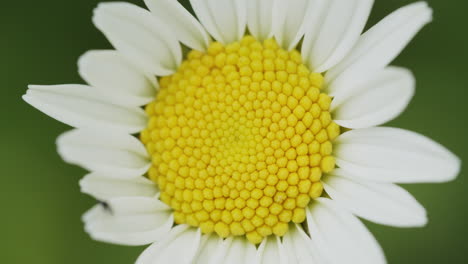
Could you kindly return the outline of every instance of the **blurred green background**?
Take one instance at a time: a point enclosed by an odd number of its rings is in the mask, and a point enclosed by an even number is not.
[[[78,181],[86,172],[82,169],[70,166],[61,161],[55,150],[55,138],[68,127],[48,117],[24,103],[21,98],[28,84],[81,83],[76,66],[76,59],[88,49],[100,49],[111,47],[91,23],[92,10],[100,0],[85,0],[75,1],[49,0],[39,1],[27,0],[23,1],[2,1],[0,9],[0,118],[2,122],[0,139],[1,185],[0,199],[1,211],[0,263],[33,263],[38,264],[81,263],[133,263],[143,248],[122,247],[92,241],[84,232],[80,217],[95,201],[79,192]],[[407,111],[389,125],[410,129],[426,135],[442,143],[466,161],[468,160],[468,125],[465,116],[468,112],[468,94],[467,63],[468,37],[466,33],[468,0],[430,0],[430,4],[435,10],[435,21],[423,30],[394,63],[412,69],[417,77],[417,94]],[[447,184],[406,186],[428,210],[430,221],[427,227],[420,229],[399,229],[367,224],[382,245],[390,263],[467,263],[468,235],[466,179],[463,171],[457,180]],[[373,24],[398,7],[413,2],[412,0],[377,0],[369,24]],[[137,4],[141,4],[141,0],[131,0]]]

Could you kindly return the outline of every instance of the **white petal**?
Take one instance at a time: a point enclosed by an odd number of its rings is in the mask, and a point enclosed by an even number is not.
[[[196,264],[216,264],[220,263],[227,264],[232,264],[247,263],[245,264],[255,263],[256,249],[254,245],[249,242],[243,237],[230,237],[224,240],[215,234],[213,235],[204,235],[201,240],[200,247],[193,263]]]
[[[247,16],[248,27],[250,32],[257,40],[262,41],[271,37],[273,33],[272,31],[273,15],[273,8],[274,0],[248,0],[247,2],[248,18]]]
[[[270,236],[265,238],[257,250],[257,256],[258,264],[288,264],[288,256],[283,246],[279,237],[275,236]]]
[[[99,172],[110,177],[125,178],[137,177],[143,175],[150,168],[150,162],[146,150],[140,141],[131,135],[116,133],[106,133],[90,130],[72,130],[61,135],[57,140],[58,151],[64,160],[70,163],[78,165],[95,172]]]
[[[356,45],[346,57],[336,66],[327,72],[326,76],[326,80],[329,85],[329,90],[332,96],[339,91],[337,89],[362,81],[359,79],[384,68],[397,56],[416,34],[421,28],[432,20],[432,11],[425,2],[418,2],[399,9],[388,16],[364,34],[362,36]]]
[[[82,217],[85,224],[85,229],[93,239],[105,242],[126,245],[144,245],[160,240],[160,237],[169,232],[173,222],[172,214],[170,208],[155,198],[137,197],[128,197],[124,198],[115,198],[108,201],[104,204],[98,205],[93,208]]]
[[[314,70],[314,63],[312,59],[312,52],[314,45],[318,40],[319,35],[322,29],[323,24],[326,19],[331,6],[336,0],[311,0],[311,7],[307,12],[304,19],[305,22],[302,28],[304,32],[304,38],[303,42],[301,46],[301,54],[304,59],[304,63],[312,70]]]
[[[201,235],[200,230],[183,225],[178,225],[171,230],[169,234],[156,243],[147,248],[137,260],[135,264],[157,264],[164,263],[191,264],[193,261],[199,247]]]
[[[197,16],[207,31],[218,41],[224,44],[228,44],[240,40],[243,36],[245,32],[247,20],[247,14],[246,1],[250,0],[239,0],[235,1],[229,0],[189,0]]]
[[[237,264],[241,263],[250,264],[255,260],[256,250],[255,246],[243,237],[236,237],[231,239],[232,240],[228,251],[222,263],[227,264]],[[222,262],[217,262],[220,263]]]
[[[332,1],[318,1],[313,5],[313,9],[314,16],[310,17],[311,21],[307,22],[305,38],[302,47],[302,53],[310,69],[316,72],[324,72],[339,63],[356,44],[369,16],[374,0],[330,0]],[[323,2],[326,2],[325,7],[326,10],[321,10],[324,6]]]
[[[157,193],[157,188],[153,182],[144,177],[133,178],[129,179],[120,179],[113,177],[105,176],[99,173],[90,173],[81,180],[80,183],[81,191],[91,195],[99,200],[106,200],[118,197],[130,197],[134,196],[147,197],[154,197]]]
[[[402,188],[394,184],[388,183],[377,183],[342,177],[337,175],[346,174],[343,170],[337,169],[331,175],[326,177],[323,181],[324,186],[327,193],[331,198],[356,215],[376,223],[399,227],[419,227],[427,224],[427,218],[425,210],[412,195]]]
[[[151,81],[146,78],[144,74],[132,65],[120,55],[117,51],[112,50],[88,51],[79,59],[78,66],[81,77],[89,84],[97,89],[110,100],[120,105],[133,106],[142,106],[152,101],[155,97],[156,90]]]
[[[220,237],[215,234],[211,234],[209,235],[203,235],[201,240],[199,249],[195,258],[194,259],[194,264],[213,264],[220,263],[223,259],[227,252],[231,240],[224,240]]]
[[[395,118],[404,111],[414,94],[415,90],[415,80],[413,75],[408,69],[393,67],[387,67],[386,69],[372,75],[362,83],[339,90],[332,103],[332,109],[334,112],[335,122],[343,127],[356,129],[381,125]]]
[[[251,244],[250,242],[246,241],[248,243],[244,246],[246,247],[245,252],[245,263],[248,264],[258,264],[259,262],[259,260],[257,258],[257,247]]]
[[[346,170],[350,175],[372,181],[406,183],[435,182],[444,182],[452,180],[458,175],[461,163],[457,157],[441,145],[422,135],[412,132],[395,128],[378,127],[374,128],[361,129],[349,131],[341,135],[336,142],[335,154],[338,166]]]
[[[289,231],[284,235],[282,243],[288,255],[288,263],[306,264],[323,263],[325,262],[319,258],[317,250],[310,237],[304,232],[303,228],[298,225],[292,225]]]
[[[116,3],[102,3],[95,9],[93,21],[97,28],[100,29],[116,49],[120,51],[123,56],[142,69],[148,76],[152,76],[156,75],[161,76],[169,75],[175,71],[180,63],[182,58],[181,48],[178,42],[167,26],[148,11],[144,9],[128,3],[114,2]]]
[[[293,50],[303,36],[305,31],[305,25],[309,23],[309,22],[306,18],[310,9],[312,9],[316,1],[302,0],[290,0],[286,1],[280,0],[274,0],[273,13],[273,30],[276,40],[281,47],[288,50]]]
[[[320,254],[328,263],[337,264],[348,263],[373,264],[386,263],[385,257],[378,243],[372,235],[362,223],[354,216],[343,209],[331,200],[324,198],[318,198],[307,210],[307,222],[310,235]]]
[[[91,87],[82,85],[68,85],[40,86],[30,85],[27,93],[23,97],[24,100],[39,110],[61,122],[77,128],[89,128],[104,129],[110,131],[118,131],[130,133],[135,133],[140,131],[146,126],[147,118],[143,110],[137,107],[129,107],[119,106],[109,102],[105,99],[105,95],[101,95],[97,90]]]
[[[210,39],[209,36],[200,23],[177,1],[171,0],[144,0],[147,6],[155,16],[163,21],[171,30],[175,34],[179,41],[191,48],[201,51],[205,51],[208,47]]]

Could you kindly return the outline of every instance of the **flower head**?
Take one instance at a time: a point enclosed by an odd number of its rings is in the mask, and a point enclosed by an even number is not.
[[[414,94],[415,79],[409,70],[388,65],[420,29],[432,19],[432,12],[426,3],[420,2],[401,8],[361,35],[373,4],[373,0],[254,0],[191,0],[198,21],[175,0],[145,0],[150,11],[125,3],[105,3],[96,9],[93,21],[117,50],[89,51],[79,61],[79,72],[88,85],[31,86],[23,99],[45,113],[76,128],[60,136],[57,143],[59,153],[68,162],[79,165],[92,172],[80,182],[82,191],[105,203],[96,206],[83,216],[86,230],[94,239],[124,245],[151,245],[139,258],[137,263],[384,263],[385,258],[378,244],[356,216],[381,224],[402,227],[424,226],[427,221],[425,210],[413,197],[395,183],[442,182],[455,179],[460,167],[460,160],[442,146],[423,136],[405,130],[378,126],[399,116]],[[191,50],[182,54],[181,43]]]

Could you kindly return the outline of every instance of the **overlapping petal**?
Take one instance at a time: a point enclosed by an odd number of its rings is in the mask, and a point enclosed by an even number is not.
[[[166,24],[177,37],[180,42],[195,50],[204,51],[208,48],[210,37],[200,23],[177,1],[169,0],[145,0],[146,5],[155,16]]]
[[[354,178],[339,176],[347,174],[344,170],[337,169],[331,175],[326,177],[323,182],[326,191],[329,196],[355,215],[376,223],[399,227],[417,227],[424,226],[427,222],[427,216],[424,207],[418,203],[412,195],[402,188],[394,184],[388,183],[381,183],[359,180]]]
[[[109,100],[119,105],[132,106],[142,106],[152,101],[156,94],[157,82],[153,83],[142,72],[128,62],[124,57],[114,50],[98,50],[85,53],[78,62],[79,72],[82,78],[89,84],[98,90],[104,96]]]
[[[89,211],[82,217],[85,224],[85,229],[93,239],[106,242],[124,245],[145,245],[156,241],[160,241],[160,237],[166,235],[173,225],[173,218],[170,208],[158,200],[153,198],[141,197],[127,197],[123,198],[116,198],[108,200],[105,204],[101,204],[97,205]]]
[[[340,88],[346,87],[346,85],[353,85],[370,75],[386,67],[392,61],[396,58],[403,49],[417,33],[421,28],[432,20],[432,9],[424,2],[418,2],[401,8],[391,14],[385,18],[376,25],[363,34],[356,45],[344,59],[337,65],[328,71],[325,77],[328,85],[328,90],[332,96],[338,93]]]
[[[282,243],[280,238],[276,236],[270,236],[265,238],[258,248],[257,251],[257,256],[256,256],[258,264],[287,264],[288,256]]]
[[[271,0],[248,0],[247,3],[248,17],[247,15],[248,28],[250,32],[257,40],[262,41],[266,39],[271,37],[273,33],[272,27],[273,23],[273,6],[275,1]]]
[[[230,246],[225,257],[223,259],[222,263],[229,264],[237,264],[239,263],[252,264],[256,263],[256,247],[251,243],[242,237],[235,237],[231,239]]]
[[[345,169],[350,176],[372,181],[404,183],[439,182],[444,182],[452,180],[458,175],[460,168],[460,161],[456,156],[441,145],[426,137],[416,133],[401,129],[384,127],[371,128],[354,130],[346,132],[337,138],[336,143],[335,154],[338,167]]]
[[[99,200],[107,200],[112,198],[125,197],[133,197],[137,196],[142,197],[155,197],[158,191],[157,188],[153,182],[144,177],[140,177],[127,179],[124,179],[106,176],[100,173],[90,173],[83,178],[80,182],[81,191],[90,195]]]
[[[162,76],[168,75],[174,72],[179,65],[182,59],[182,55],[181,48],[176,38],[165,24],[146,10],[137,6],[128,3],[120,2],[102,3],[95,9],[94,14],[93,21],[97,28],[101,30],[114,47],[124,56],[130,61],[146,73],[148,77],[157,75]]]
[[[334,113],[335,122],[343,127],[355,129],[360,128],[365,128],[380,125],[392,120],[404,111],[415,93],[415,80],[413,75],[408,69],[393,67],[387,67],[387,68],[370,76],[363,78],[362,82],[355,85],[349,85],[340,89],[333,100],[331,107]]]
[[[288,260],[287,263],[307,264],[324,263],[324,260],[319,257],[317,249],[314,244],[313,240],[307,235],[301,226],[297,225],[292,225],[288,231],[283,238],[282,243],[288,256]]]
[[[48,115],[64,123],[77,128],[89,128],[120,132],[133,133],[141,131],[146,126],[147,118],[143,110],[137,107],[130,107],[120,106],[110,102],[100,93],[94,88],[83,85],[67,85],[41,86],[31,85],[23,99],[34,107]]]
[[[198,18],[206,29],[211,35],[215,39],[223,44],[228,44],[240,40],[243,36],[246,28],[247,18],[247,0],[239,0],[235,1],[229,0],[189,0]]]
[[[185,225],[179,225],[174,228],[160,240],[149,247],[143,252],[136,262],[136,264],[153,264],[166,263],[189,264],[193,263],[193,260],[197,253],[201,238],[201,234],[199,229],[191,228]]]
[[[386,263],[385,257],[378,243],[372,235],[361,222],[361,221],[331,200],[326,198],[318,198],[307,210],[307,223],[310,235],[316,246],[319,254],[324,259],[325,263],[337,264],[348,263],[375,264]]]
[[[311,10],[305,23],[305,35],[302,47],[302,54],[308,66],[312,71],[319,72],[324,72],[331,68],[340,62],[354,46],[358,40],[366,23],[373,5],[374,0],[313,0],[311,6]]]
[[[62,158],[67,162],[81,166],[91,171],[101,173],[110,177],[121,178],[129,178],[141,176],[149,170],[150,162],[147,151],[139,140],[131,135],[114,132],[112,133],[104,133],[101,131],[77,129],[67,132],[61,135],[57,140],[57,145],[58,151]]]
[[[229,244],[224,239],[220,237],[216,234],[206,235],[202,236],[199,248],[193,262],[196,264],[214,264],[222,262],[223,257],[227,253]]]
[[[311,22],[307,20],[309,9],[313,7],[316,0],[308,1],[310,0],[289,0],[291,1],[274,0],[273,11],[273,23],[272,27],[275,39],[282,48],[289,50],[293,49],[301,39],[305,32],[305,26]]]

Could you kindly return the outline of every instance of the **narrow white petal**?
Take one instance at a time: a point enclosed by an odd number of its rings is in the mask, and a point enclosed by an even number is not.
[[[307,12],[306,16],[304,20],[305,22],[303,26],[304,34],[304,39],[301,48],[301,53],[305,63],[311,70],[315,70],[314,66],[312,50],[314,49],[315,43],[319,41],[319,36],[323,26],[324,21],[326,20],[331,7],[335,0],[311,0],[310,6],[312,6]]]
[[[91,171],[100,173],[109,177],[124,178],[129,178],[141,176],[150,168],[150,161],[146,150],[140,141],[136,138],[130,135],[113,132],[114,133],[105,133],[92,130],[83,130],[77,129],[62,134],[57,140],[58,151],[62,158],[69,163],[81,166]]]
[[[90,173],[83,178],[80,182],[81,191],[90,195],[99,200],[106,200],[118,197],[131,197],[135,196],[144,197],[154,197],[157,193],[157,188],[153,182],[144,177],[140,177],[128,179],[122,179],[106,176],[99,173]]]
[[[243,36],[245,32],[247,20],[247,0],[239,0],[235,1],[229,0],[189,0],[197,16],[207,31],[218,41],[224,44],[228,44],[240,40]]]
[[[102,3],[95,9],[93,21],[97,28],[100,29],[116,49],[131,62],[138,66],[149,76],[164,76],[173,73],[177,68],[181,61],[182,57],[181,47],[175,37],[166,25],[148,11],[144,9],[128,3],[118,2],[112,3]]]
[[[191,48],[201,51],[204,51],[208,48],[210,37],[199,22],[177,1],[171,0],[145,0],[146,5],[155,16],[163,21],[170,30],[175,34],[179,41]]]
[[[142,72],[132,65],[121,55],[117,51],[111,50],[98,50],[86,52],[79,60],[78,64],[80,76],[89,84],[97,89],[110,100],[120,105],[133,106],[142,106],[152,101],[155,96],[156,90],[152,83]]]
[[[232,242],[232,238],[228,238],[226,239],[220,239],[216,245],[215,250],[214,250],[210,252],[205,252],[203,253],[206,259],[207,256],[210,259],[205,263],[211,264],[215,264],[224,262],[227,255]]]
[[[146,249],[138,259],[135,264],[158,264],[163,263],[192,264],[199,248],[201,237],[200,229],[196,229],[183,225],[178,225],[171,230],[166,236]]]
[[[396,128],[378,127],[374,128],[361,129],[349,131],[341,135],[336,142],[335,154],[337,161],[337,165],[345,170],[352,176],[374,181],[385,182],[410,183],[433,182],[444,182],[452,180],[458,175],[461,164],[460,160],[446,148],[426,137],[416,133]]]
[[[216,264],[220,263],[227,264],[234,264],[243,263],[250,264],[254,259],[255,261],[256,250],[255,246],[249,242],[243,237],[230,237],[224,240],[215,234],[213,235],[204,235],[200,244],[200,247],[193,263],[196,264]]]
[[[273,17],[273,8],[274,0],[248,0],[247,2],[248,18],[247,16],[248,27],[250,32],[257,40],[262,41],[271,37],[273,33],[272,29]]]
[[[82,85],[68,85],[40,86],[30,85],[27,93],[23,97],[24,100],[39,110],[61,122],[77,128],[91,128],[102,129],[110,131],[118,131],[130,133],[135,133],[140,131],[146,126],[147,118],[143,110],[137,107],[129,107],[119,106],[110,102],[94,88]]]
[[[307,19],[309,10],[313,8],[315,1],[303,0],[291,0],[287,1],[279,0],[271,0],[274,1],[273,12],[273,32],[277,42],[283,48],[289,50],[293,50],[305,33],[305,25],[309,23]]]
[[[326,263],[339,264],[346,263],[375,264],[386,263],[385,257],[378,243],[372,235],[362,223],[354,216],[331,200],[324,198],[318,198],[307,210],[307,222],[310,235],[320,254],[326,261]]]
[[[283,238],[282,243],[288,256],[288,263],[306,264],[323,263],[325,262],[319,258],[317,250],[310,237],[304,232],[303,228],[298,225],[291,225],[290,229]]]
[[[201,240],[199,249],[195,258],[194,259],[194,264],[214,264],[222,262],[223,258],[226,254],[231,240],[224,240],[216,234],[211,234],[209,235],[203,235]]]
[[[332,0],[330,1],[316,1],[317,3],[312,6],[313,17],[309,16],[311,21],[307,21],[306,31],[304,41],[302,47],[302,53],[310,69],[316,72],[324,72],[339,63],[356,44],[369,16],[374,0]],[[324,5],[326,8],[320,12]]]
[[[288,264],[288,256],[283,246],[279,237],[275,236],[270,236],[265,238],[257,250],[257,264]]]
[[[408,69],[393,67],[387,67],[387,68],[375,74],[369,76],[368,80],[363,80],[363,83],[356,85],[347,87],[339,90],[332,102],[332,109],[334,112],[335,122],[343,127],[356,129],[381,125],[395,118],[404,111],[414,94],[415,90],[415,80],[413,75]]]
[[[425,2],[418,2],[399,9],[388,16],[365,33],[347,56],[336,66],[327,72],[326,76],[326,80],[329,85],[329,90],[332,96],[338,92],[339,88],[361,81],[360,78],[373,73],[386,67],[403,49],[417,33],[421,28],[432,20],[432,11]]]
[[[256,250],[255,246],[243,237],[233,237],[228,251],[222,263],[227,264],[235,264],[244,263],[249,264],[255,259],[251,258],[255,258]],[[217,262],[220,263],[222,262]]]
[[[427,224],[427,218],[425,209],[412,195],[402,188],[394,184],[388,183],[378,183],[343,177],[339,174],[346,174],[344,170],[337,169],[331,175],[326,177],[323,181],[324,186],[327,193],[334,200],[358,216],[379,224],[401,227],[419,227]]]
[[[124,198],[116,198],[108,200],[105,205],[101,204],[94,207],[83,216],[83,220],[85,223],[85,229],[93,239],[100,241],[124,245],[145,245],[157,241],[168,232],[173,224],[173,220],[171,210],[164,204],[155,198],[137,197],[128,197]]]
[[[246,241],[247,242],[245,256],[245,263],[248,264],[257,264],[259,263],[259,259],[257,257],[257,247],[251,244],[250,242]]]

